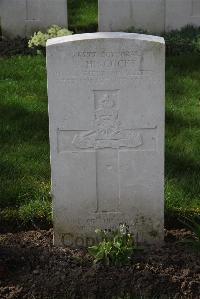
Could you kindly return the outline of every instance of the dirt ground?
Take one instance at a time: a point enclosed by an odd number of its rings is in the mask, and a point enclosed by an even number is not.
[[[98,265],[94,266],[91,258],[86,251],[80,249],[73,250],[69,248],[57,248],[52,245],[52,229],[48,230],[43,230],[0,234],[0,299],[12,299],[16,298],[25,299],[46,299],[85,298],[89,299],[100,298],[142,298],[161,298],[200,298],[200,253],[195,252],[188,248],[183,244],[177,241],[190,235],[190,232],[183,230],[171,230],[165,232],[165,243],[159,247],[150,246],[135,255],[130,266],[117,267],[113,267]],[[127,294],[133,297],[122,297]]]

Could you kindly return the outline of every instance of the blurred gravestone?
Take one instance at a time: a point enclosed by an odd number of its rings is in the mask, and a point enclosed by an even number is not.
[[[99,31],[117,31],[126,30],[130,28],[141,29],[153,33],[160,33],[173,30],[180,29],[190,24],[196,26],[200,26],[200,0],[108,0],[99,0]]]
[[[45,30],[52,25],[57,25],[67,27],[67,0],[5,0],[0,0],[0,15],[1,19],[2,35],[10,38],[14,38],[18,36],[23,37],[29,37],[36,31]]]
[[[130,229],[140,241],[156,242],[163,239],[164,201],[163,197],[164,175],[164,139],[165,83],[164,72],[165,62],[164,39],[157,37],[137,34],[117,33],[93,33],[53,39],[48,41],[47,46],[48,91],[49,101],[50,135],[52,182],[54,229],[54,244],[59,245],[87,245],[95,240],[94,230],[98,228],[105,229],[116,229],[120,223],[127,223]]]
[[[179,29],[186,26],[187,25],[192,25],[198,27],[200,27],[200,0],[165,0],[166,2],[166,6],[165,11],[166,9],[165,16],[165,30],[168,31]]]

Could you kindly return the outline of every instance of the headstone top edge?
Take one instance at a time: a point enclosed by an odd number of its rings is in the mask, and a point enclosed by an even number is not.
[[[50,46],[62,44],[70,42],[81,41],[85,40],[106,39],[126,39],[151,42],[165,44],[165,41],[163,37],[156,36],[152,35],[141,34],[135,33],[115,32],[97,32],[95,33],[90,33],[78,34],[67,36],[59,37],[47,40],[46,46],[48,47]]]

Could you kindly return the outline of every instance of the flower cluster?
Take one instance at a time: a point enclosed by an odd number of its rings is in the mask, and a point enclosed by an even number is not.
[[[33,36],[31,38],[28,43],[28,46],[31,48],[41,48],[46,47],[46,44],[47,40],[52,38],[64,36],[73,34],[72,33],[72,32],[65,28],[62,28],[56,25],[54,25],[48,29],[46,33],[40,32],[42,31],[35,32]]]

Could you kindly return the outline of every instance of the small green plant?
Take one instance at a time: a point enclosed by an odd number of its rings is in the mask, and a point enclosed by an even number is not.
[[[194,238],[189,237],[181,241],[181,243],[185,243],[192,247],[195,250],[200,251],[200,217],[198,217],[198,221],[187,218],[186,217],[185,221],[180,221],[185,225],[193,232]]]
[[[71,35],[72,33],[72,32],[65,28],[62,28],[56,25],[54,25],[48,29],[46,33],[40,32],[42,31],[35,32],[33,36],[31,38],[28,43],[28,46],[31,48],[35,48],[41,50],[41,48],[45,48],[47,40],[52,38],[64,36]]]
[[[95,231],[101,240],[98,245],[93,246],[88,248],[89,253],[95,258],[94,263],[100,262],[107,265],[122,265],[130,263],[132,253],[138,249],[135,243],[134,239],[132,235],[129,231],[127,224],[120,224],[119,229],[115,231],[105,230],[104,231],[97,229]]]

